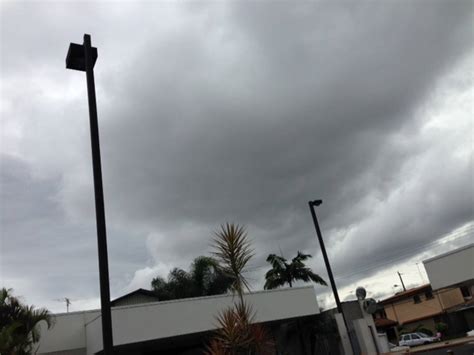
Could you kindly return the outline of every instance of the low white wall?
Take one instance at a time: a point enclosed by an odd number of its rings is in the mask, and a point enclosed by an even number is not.
[[[449,287],[456,284],[474,279],[474,244],[469,245],[455,250],[432,258],[424,261],[423,262],[430,281],[431,285],[434,290]]]
[[[369,326],[366,319],[362,318],[360,319],[356,319],[352,321],[354,328],[360,348],[362,354],[377,354],[377,351],[374,336],[376,336],[376,329]]]
[[[216,315],[222,310],[232,305],[237,299],[231,296],[222,296],[206,297],[130,306],[119,307],[112,309],[112,317],[114,345],[120,345],[198,332],[211,330],[216,328]],[[299,288],[283,289],[253,293],[245,296],[246,301],[251,305],[256,313],[255,322],[263,322],[317,314],[319,310],[315,292],[313,286]],[[87,353],[92,354],[102,350],[101,321],[100,317],[86,326],[87,342]]]
[[[54,326],[48,330],[46,324],[43,322],[40,323],[40,328],[41,336],[37,354],[85,348],[86,348],[86,333],[85,324],[100,316],[100,311],[89,311],[87,312],[73,312],[54,315]]]

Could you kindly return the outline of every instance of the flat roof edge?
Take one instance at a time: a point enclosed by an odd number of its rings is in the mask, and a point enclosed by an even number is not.
[[[193,297],[171,300],[152,302],[142,303],[138,304],[126,305],[113,307],[113,309],[119,309],[132,308],[152,305],[157,304],[167,304],[185,302],[193,301],[198,300],[204,300],[222,298],[229,297],[238,298],[238,295],[229,293],[224,294],[208,296]],[[244,297],[253,295],[258,294],[284,292],[293,292],[297,290],[307,289],[311,288],[314,289],[314,285],[307,285],[309,286],[292,287],[288,287],[269,290],[261,290],[253,292],[244,293]],[[315,294],[316,297],[316,291]]]
[[[470,244],[464,246],[435,256],[425,260],[423,260],[423,264],[451,255],[471,248],[474,248],[474,243],[470,243]]]
[[[151,302],[137,304],[118,306],[113,306],[112,311],[115,309],[133,308],[134,307],[146,306],[156,304],[164,304],[184,302],[188,302],[193,300],[210,299],[229,297],[233,296],[238,297],[239,296],[227,293],[225,294],[207,296],[193,297],[171,300]],[[294,287],[288,287],[269,290],[262,290],[246,293],[244,293],[244,297],[248,295],[252,295],[265,293],[288,292],[304,289],[314,288],[313,284],[309,285]],[[101,309],[100,308],[96,309],[87,310],[68,312],[54,313],[53,316],[64,316],[78,314],[92,313],[97,312],[101,313]],[[315,296],[317,296],[316,293],[315,291]]]

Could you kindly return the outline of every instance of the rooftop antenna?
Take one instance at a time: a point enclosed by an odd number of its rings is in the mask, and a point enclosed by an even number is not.
[[[401,274],[398,270],[397,273],[399,277],[404,291],[406,291],[406,288],[401,275],[402,275],[402,272]]]
[[[56,299],[56,301],[63,302],[67,303],[66,304],[67,313],[69,313],[69,307],[72,303],[70,298],[64,297],[65,298]]]

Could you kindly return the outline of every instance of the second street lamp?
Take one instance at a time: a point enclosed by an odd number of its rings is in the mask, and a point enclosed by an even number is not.
[[[101,162],[97,113],[95,88],[93,68],[97,59],[97,48],[91,47],[91,38],[89,34],[84,34],[84,41],[83,45],[71,43],[66,58],[66,68],[86,72],[89,108],[91,140],[93,171],[97,233],[100,285],[101,307],[103,349],[105,355],[111,355],[113,351],[112,324],[111,317],[110,293],[108,263],[104,201],[102,179]]]
[[[327,254],[324,243],[315,211],[315,207],[322,205],[322,200],[315,200],[308,202],[316,232],[321,249],[331,286],[336,303],[338,311],[342,316],[347,333],[349,330],[348,325],[345,317],[339,297],[332,271]],[[349,340],[353,353],[354,349],[350,336],[349,335]]]

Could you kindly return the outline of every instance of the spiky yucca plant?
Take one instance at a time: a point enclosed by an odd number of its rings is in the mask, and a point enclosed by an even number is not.
[[[216,338],[224,349],[233,349],[238,351],[247,349],[252,343],[251,324],[254,318],[254,314],[252,311],[251,307],[244,303],[236,303],[233,308],[229,308],[220,313],[218,317],[217,317],[219,329],[217,333]]]
[[[239,301],[232,307],[221,312],[217,318],[219,329],[207,348],[206,355],[233,355],[272,354],[274,346],[272,340],[265,328],[259,324],[252,324],[256,315],[250,306],[245,303],[243,296],[244,289],[251,290],[249,285],[243,274],[246,266],[254,254],[244,227],[238,225],[226,223],[215,233],[214,244],[215,251],[213,255],[217,258],[225,273],[233,279],[231,290],[239,296]]]
[[[207,355],[242,355],[252,354],[265,355],[274,353],[274,343],[267,329],[262,324],[252,324],[255,318],[255,314],[250,306],[245,303],[237,302],[233,308],[229,308],[221,312],[217,318],[219,329],[207,348]]]
[[[254,254],[253,250],[244,227],[230,223],[226,223],[225,225],[221,225],[221,229],[215,233],[215,237],[213,241],[215,250],[214,255],[222,266],[223,269],[226,274],[233,278],[233,283],[231,287],[231,290],[236,293],[242,301],[244,288],[250,291],[250,287],[243,274],[243,273],[247,264]]]

